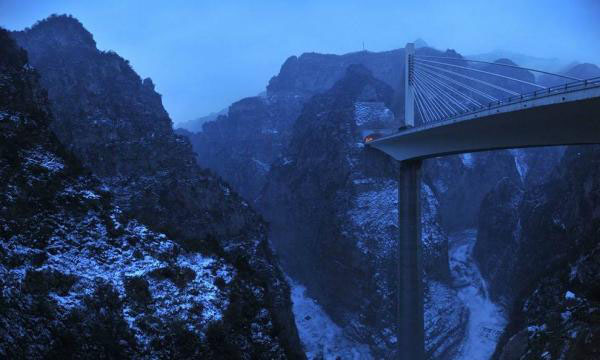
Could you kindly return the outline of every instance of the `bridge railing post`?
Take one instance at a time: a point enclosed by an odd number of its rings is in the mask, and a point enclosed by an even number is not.
[[[405,81],[404,86],[405,93],[404,122],[404,126],[409,127],[414,127],[415,122],[414,119],[414,110],[415,94],[413,86],[414,81],[413,80],[414,60],[415,48],[413,43],[408,43],[405,48],[405,68],[404,77]]]
[[[421,160],[405,160],[400,162],[398,201],[399,212],[399,236],[397,270],[398,285],[397,290],[398,343],[399,359],[404,360],[425,360],[424,339],[424,303],[422,253],[421,246],[421,204],[420,200],[421,190]]]

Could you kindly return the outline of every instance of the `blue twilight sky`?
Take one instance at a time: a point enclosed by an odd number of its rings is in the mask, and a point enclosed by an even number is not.
[[[270,77],[276,74],[286,57],[312,51],[338,54],[361,50],[363,41],[367,50],[378,51],[402,47],[406,42],[421,38],[438,49],[453,48],[464,54],[476,54],[501,49],[537,56],[600,63],[600,0],[446,0],[385,1],[325,0],[267,0],[211,1],[152,0],[138,1],[112,0],[0,0],[0,26],[13,30],[22,29],[53,13],[67,13],[77,17],[93,35],[100,50],[113,50],[129,60],[139,75],[153,79],[174,122],[181,122],[227,107],[231,102],[263,91]]]

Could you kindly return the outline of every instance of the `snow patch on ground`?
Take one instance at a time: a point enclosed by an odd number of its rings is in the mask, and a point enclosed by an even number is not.
[[[38,166],[44,168],[50,172],[57,172],[63,169],[64,165],[61,159],[57,157],[53,154],[45,150],[40,147],[36,149],[28,152],[25,156],[26,162],[26,166]]]
[[[316,359],[332,360],[339,359],[372,359],[368,346],[363,344],[358,343],[350,339],[344,334],[342,329],[332,321],[320,306],[312,299],[307,296],[305,287],[288,278],[292,288],[292,293],[293,311],[300,337],[309,360]]]
[[[527,174],[528,168],[528,167],[527,163],[525,159],[526,153],[523,151],[519,149],[511,149],[510,152],[513,155],[516,168],[522,181],[524,181]]]
[[[227,295],[215,283],[216,276],[222,278],[227,285],[235,275],[235,270],[214,258],[195,253],[185,253],[163,234],[154,233],[142,224],[132,221],[126,225],[117,223],[124,230],[124,234],[116,238],[109,237],[105,226],[97,213],[90,211],[87,216],[72,229],[69,225],[60,227],[64,233],[51,236],[46,247],[46,260],[42,266],[33,266],[28,262],[9,270],[0,269],[0,276],[15,284],[22,283],[29,272],[59,273],[65,276],[73,276],[75,280],[68,292],[63,294],[53,293],[48,294],[65,312],[83,306],[84,298],[93,294],[97,282],[101,279],[115,287],[121,299],[126,299],[125,279],[135,277],[141,277],[147,280],[153,303],[143,311],[135,310],[126,302],[123,311],[123,317],[128,323],[140,344],[147,345],[151,338],[137,325],[137,321],[150,314],[161,319],[180,319],[189,322],[188,329],[199,334],[208,323],[222,318],[222,314],[228,305]],[[39,250],[23,245],[24,240],[14,235],[12,238],[0,243],[0,253],[20,254],[24,259],[32,256]],[[170,279],[153,277],[151,273],[162,268],[187,269],[193,275],[189,282],[178,287]],[[93,191],[84,189],[80,193],[83,198]],[[110,218],[117,218],[119,214],[113,213]]]
[[[507,323],[507,318],[500,307],[491,301],[488,295],[487,284],[483,278],[472,256],[473,247],[476,241],[477,234],[476,230],[469,230],[449,236],[449,252],[451,273],[456,286],[459,287],[458,295],[469,310],[469,317],[467,331],[460,353],[455,360],[489,360],[494,351],[497,343]]]
[[[380,249],[385,253],[393,250],[395,243],[395,230],[398,224],[398,189],[397,182],[390,180],[379,184],[374,184],[372,190],[360,193],[356,198],[354,207],[349,210],[348,214],[357,228],[358,232],[356,237],[358,241],[357,245],[363,252],[367,252],[369,248],[375,246]],[[364,242],[369,240],[369,245]]]
[[[474,164],[474,160],[472,154],[470,153],[465,153],[460,155],[460,158],[464,166],[468,168],[473,168]]]
[[[361,126],[374,121],[380,121],[385,123],[389,123],[393,122],[394,118],[393,112],[385,106],[384,102],[356,102],[354,106],[354,115],[355,121],[357,126]]]

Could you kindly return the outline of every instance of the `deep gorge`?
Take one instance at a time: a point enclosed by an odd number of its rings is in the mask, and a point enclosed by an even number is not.
[[[0,30],[0,188],[0,340],[0,358],[59,358],[63,357],[276,359],[397,358],[396,309],[398,214],[397,163],[362,142],[369,129],[395,128],[403,119],[403,49],[380,52],[362,51],[341,55],[310,53],[289,57],[266,86],[266,93],[234,102],[225,113],[204,123],[200,132],[175,129],[151,78],[142,79],[118,53],[98,50],[93,36],[76,18],[60,15],[47,18],[22,31]],[[600,274],[598,145],[506,150],[447,156],[424,161],[422,200],[426,349],[428,359],[600,359]],[[581,77],[600,76],[597,65],[579,64],[564,70]],[[463,56],[455,50],[440,51],[423,45],[417,52],[437,56]],[[541,82],[530,73],[515,70],[510,76]]]

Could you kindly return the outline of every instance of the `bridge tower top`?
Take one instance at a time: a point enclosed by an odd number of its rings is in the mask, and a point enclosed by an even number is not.
[[[409,127],[414,127],[415,123],[414,114],[414,107],[415,95],[413,87],[413,74],[414,60],[415,48],[414,43],[407,43],[405,47],[405,71],[404,76],[405,82],[404,86],[405,96],[404,125],[404,126]]]

